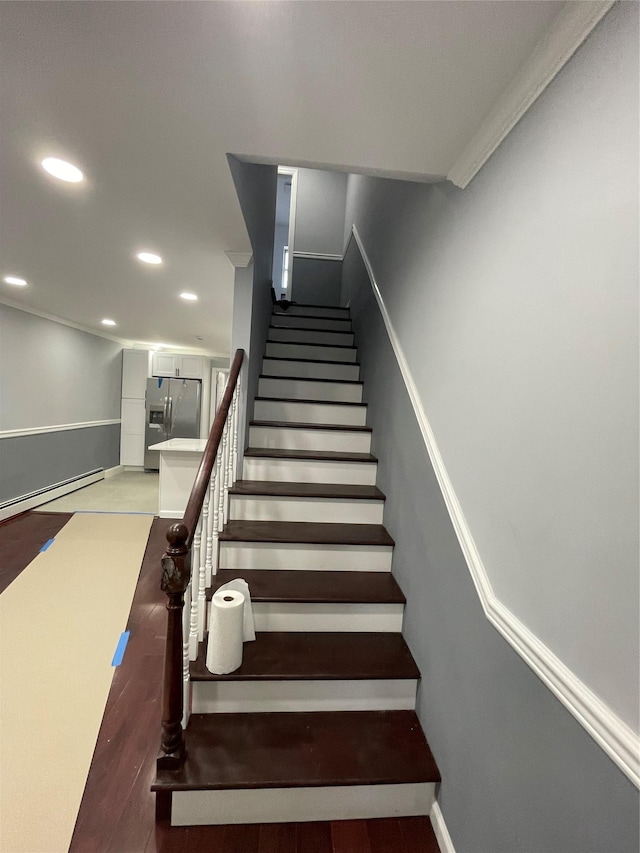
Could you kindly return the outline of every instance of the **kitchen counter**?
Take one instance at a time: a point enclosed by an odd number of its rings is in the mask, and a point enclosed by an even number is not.
[[[193,452],[202,453],[206,445],[206,439],[182,438],[176,438],[148,446],[150,450],[184,452]]]
[[[160,452],[159,501],[159,517],[164,518],[181,518],[185,512],[186,506],[206,444],[206,439],[175,438],[148,446],[149,448]]]

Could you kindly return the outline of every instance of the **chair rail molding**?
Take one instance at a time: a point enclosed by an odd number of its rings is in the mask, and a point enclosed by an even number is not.
[[[52,425],[0,431],[0,439],[12,438],[17,437],[40,434],[104,426],[121,423],[121,418],[110,419]]]
[[[594,0],[590,2],[576,2],[566,3],[541,38],[510,84],[491,109],[448,173],[447,179],[460,188],[466,187],[517,123],[581,45],[614,4],[615,0]]]
[[[353,237],[358,246],[414,411],[421,433],[455,531],[486,617],[543,682],[564,705],[636,787],[640,789],[640,737],[620,718],[497,598],[450,479],[401,345],[392,323],[374,274],[371,263],[354,224],[345,248],[345,254]]]

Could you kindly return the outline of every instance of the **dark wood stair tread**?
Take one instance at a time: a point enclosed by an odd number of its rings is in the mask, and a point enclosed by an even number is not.
[[[331,329],[323,327],[317,327],[297,326],[286,324],[271,323],[269,327],[271,329],[276,329],[280,330],[284,329],[305,332],[324,332],[334,334],[353,334],[353,329]],[[346,318],[313,318],[317,319],[337,320],[341,322],[347,321],[352,322]]]
[[[315,364],[336,365],[360,366],[359,362],[331,361],[326,361],[319,359],[300,358],[275,356],[265,356],[263,360],[270,361],[278,361],[299,362]],[[274,378],[278,375],[264,374],[262,374]],[[308,378],[306,377],[295,377],[298,378]]]
[[[355,425],[323,424],[303,422],[273,421],[269,420],[251,420],[249,426],[258,426],[272,428],[314,429],[321,430],[345,431],[356,432],[373,432],[371,427]]]
[[[198,658],[190,664],[191,680],[196,681],[216,681],[327,680],[402,679],[417,680],[421,675],[401,634],[389,632],[348,633],[340,632],[256,632],[256,641],[244,643],[242,666],[232,673],[224,675],[211,674],[205,665],[206,643],[200,643]]]
[[[289,345],[297,345],[319,347],[325,347],[345,349],[358,349],[355,345],[338,344],[334,343],[331,344],[325,343],[312,342],[303,340],[276,340],[268,338],[267,339],[266,343],[282,344]]]
[[[249,447],[245,449],[244,456],[259,458],[302,459],[321,461],[377,463],[378,459],[373,455],[369,453],[349,453],[341,451],[316,451],[276,449],[256,447]]]
[[[348,711],[344,712],[300,712],[191,715],[185,734],[187,758],[178,771],[160,771],[151,790],[171,791],[306,787],[440,782],[440,775],[415,713],[411,711]]]
[[[364,384],[362,380],[353,380],[329,378],[307,377],[284,375],[280,375],[274,376],[261,373],[259,378],[280,379],[290,381],[301,381],[308,382],[329,383],[347,385],[362,385]]]
[[[385,495],[376,486],[349,484],[333,484],[267,481],[254,480],[238,480],[229,490],[230,495],[253,495],[283,497],[297,497],[351,499],[376,500],[385,500]]]
[[[404,595],[390,572],[287,570],[220,569],[214,577],[212,585],[207,591],[208,599],[219,586],[241,576],[248,583],[252,600],[256,602],[327,603],[384,603],[405,604]]]
[[[287,543],[359,545],[368,546],[392,546],[396,544],[382,524],[355,524],[275,521],[236,520],[227,522],[219,537],[219,541]]]
[[[296,403],[311,404],[326,405],[349,406],[366,407],[366,403],[359,403],[343,401],[307,399],[258,396],[255,396],[255,401],[268,401],[277,402]]]
[[[327,310],[337,310],[342,311],[349,312],[350,309],[348,307],[336,305],[326,305],[307,303],[303,303],[295,302],[290,306],[296,309],[305,308],[309,308]],[[283,311],[282,314],[288,313]]]

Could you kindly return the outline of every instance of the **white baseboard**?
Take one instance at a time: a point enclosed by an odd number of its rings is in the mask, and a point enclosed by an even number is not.
[[[431,821],[441,853],[456,853],[439,805],[436,800],[432,805],[430,817]]]
[[[107,479],[115,476],[121,473],[125,470],[125,466],[121,465],[117,465],[113,467],[104,470],[104,478]]]
[[[19,501],[0,508],[0,522],[63,496],[105,478],[105,472],[101,470],[70,481],[53,485],[49,488],[36,494],[26,495]]]
[[[601,747],[636,787],[640,788],[640,737],[619,717],[568,667],[497,598],[454,489],[423,406],[419,393],[380,291],[369,258],[354,224],[349,241],[354,237],[364,263],[430,459],[463,554],[486,616],[491,623]]]

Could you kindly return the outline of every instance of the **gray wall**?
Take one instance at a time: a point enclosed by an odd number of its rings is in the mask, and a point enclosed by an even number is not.
[[[0,439],[0,504],[12,502],[31,493],[39,492],[57,484],[101,468],[107,469],[119,465],[120,443],[120,424],[113,424],[93,427]]]
[[[119,464],[119,424],[15,437],[3,437],[1,432],[99,420],[120,419],[120,408],[122,349],[118,343],[0,304],[0,502],[7,502],[98,468],[110,468]]]
[[[446,185],[429,186],[357,177],[349,178],[346,225],[355,222],[454,487],[497,594],[622,719],[633,725],[638,709],[638,300],[638,5],[617,4],[465,191]],[[423,675],[418,711],[444,778],[439,798],[457,853],[629,853],[638,849],[638,796],[635,788],[486,620],[447,513],[354,240],[344,263],[344,300],[350,299],[374,438],[373,452],[380,455],[379,486],[389,495],[384,520],[397,543],[393,570],[408,598],[404,631]]]
[[[404,633],[422,674],[417,711],[443,778],[438,798],[457,853],[638,853],[638,800],[635,788],[486,619],[445,505],[357,246],[352,240],[344,264],[368,410],[368,421],[373,427],[372,452],[379,457],[378,484],[387,496],[384,522],[396,542],[392,570],[407,598]]]
[[[348,174],[300,168],[298,172],[297,186],[294,251],[318,254],[342,254],[346,191]]]
[[[119,418],[122,360],[122,347],[118,343],[0,304],[0,431]]]
[[[617,4],[465,191],[443,184],[433,186],[355,177],[349,179],[347,221],[356,223],[450,477],[498,598],[629,726],[638,722],[638,4]]]
[[[325,260],[314,258],[294,258],[293,299],[300,304],[309,304],[331,306],[339,306],[341,301],[342,273],[342,261]]]
[[[322,255],[342,255],[344,243],[345,203],[348,178],[346,174],[319,170],[299,169],[297,188],[294,251]],[[314,258],[302,258],[293,256],[292,261],[292,299],[300,303],[324,305],[338,305],[341,271],[339,262]]]
[[[271,297],[271,282],[273,259],[277,178],[277,167],[243,162],[232,155],[228,155],[228,160],[253,250],[253,279],[250,297],[251,303],[250,327],[242,332],[246,341],[247,330],[249,335],[248,363],[245,369],[246,407],[245,414],[248,434],[248,413],[252,413],[261,369],[272,306]],[[233,347],[240,346],[241,338],[232,333]],[[245,294],[241,298],[248,302],[249,296],[246,284],[239,291]],[[237,310],[234,306],[234,324]]]

